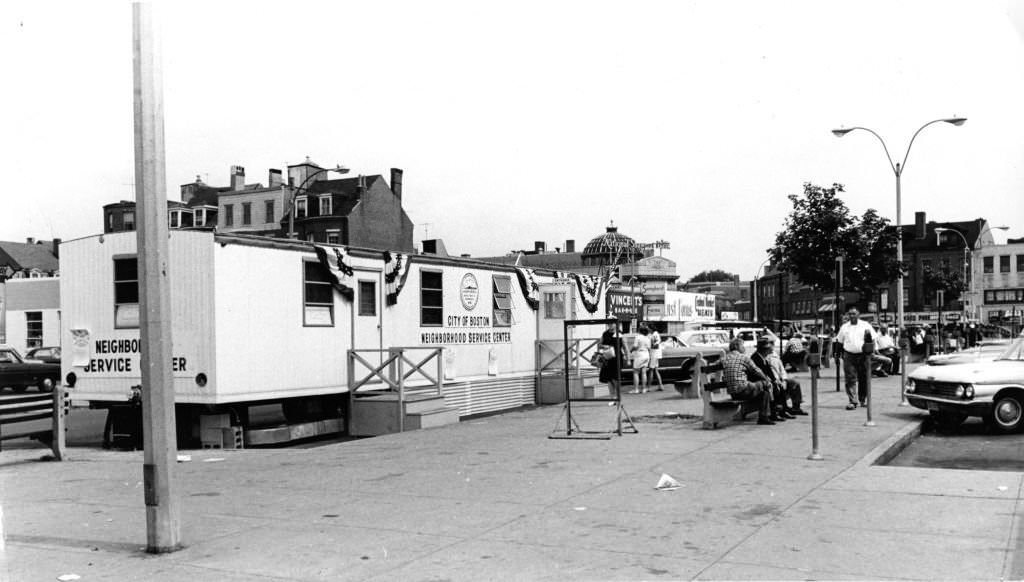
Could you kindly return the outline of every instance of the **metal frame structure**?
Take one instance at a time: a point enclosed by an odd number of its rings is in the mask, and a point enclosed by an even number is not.
[[[564,383],[566,399],[553,431],[547,438],[554,439],[596,439],[609,440],[613,434],[620,436],[625,432],[636,434],[638,430],[622,404],[621,397],[621,385],[614,397],[604,398],[573,398],[571,392],[569,369],[571,370],[569,328],[581,325],[605,325],[620,322],[615,317],[607,319],[575,320],[566,320],[563,324],[563,341],[565,365]],[[607,431],[591,431],[583,430],[576,421],[572,412],[572,402],[609,402],[614,403],[616,411],[615,429]],[[616,350],[619,372],[622,370],[622,355],[620,350]],[[616,327],[615,342],[621,342],[621,334]],[[564,432],[558,428],[563,416],[565,420]],[[573,354],[578,358],[580,354]]]

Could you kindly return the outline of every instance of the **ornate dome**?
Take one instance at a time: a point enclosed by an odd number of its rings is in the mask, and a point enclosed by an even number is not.
[[[643,249],[640,244],[630,237],[619,233],[617,227],[612,224],[606,228],[605,233],[591,240],[585,247],[582,253],[583,265],[628,264],[634,262],[644,257]]]

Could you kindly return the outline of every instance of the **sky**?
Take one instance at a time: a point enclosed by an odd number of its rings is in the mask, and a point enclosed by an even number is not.
[[[710,268],[754,278],[803,183],[846,185],[844,200],[856,215],[872,207],[891,220],[896,218],[895,176],[880,141],[862,130],[837,139],[831,128],[866,126],[882,136],[895,162],[901,162],[914,132],[930,120],[963,115],[965,126],[929,125],[913,142],[902,177],[902,223],[912,223],[916,210],[937,221],[984,219],[1010,227],[1009,237],[1024,237],[1024,0],[958,1],[703,1],[629,2],[576,1],[432,2],[156,2],[156,15],[162,47],[167,197],[179,200],[178,186],[200,177],[210,185],[227,185],[230,165],[244,165],[248,182],[267,182],[267,170],[311,159],[322,166],[345,165],[355,174],[388,176],[392,166],[404,169],[404,205],[415,226],[415,239],[442,238],[450,253],[493,257],[543,241],[552,249],[572,238],[579,249],[613,222],[621,232],[641,242],[670,241],[664,256],[676,261],[682,280]],[[134,198],[131,4],[123,1],[13,2],[0,5],[0,154],[8,187],[0,200],[0,240],[76,238],[102,232],[102,205]]]

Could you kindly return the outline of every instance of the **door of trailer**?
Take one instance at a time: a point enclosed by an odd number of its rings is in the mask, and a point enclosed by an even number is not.
[[[354,268],[355,291],[351,307],[351,345],[361,359],[376,367],[383,361],[382,348],[382,320],[384,289],[382,271],[376,269]],[[360,378],[371,372],[370,366],[359,362],[357,357],[355,368],[355,375]]]

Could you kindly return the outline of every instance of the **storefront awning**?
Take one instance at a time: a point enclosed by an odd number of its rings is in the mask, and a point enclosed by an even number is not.
[[[818,312],[829,312],[836,311],[837,305],[834,297],[828,297],[824,298],[821,304],[818,309]]]

